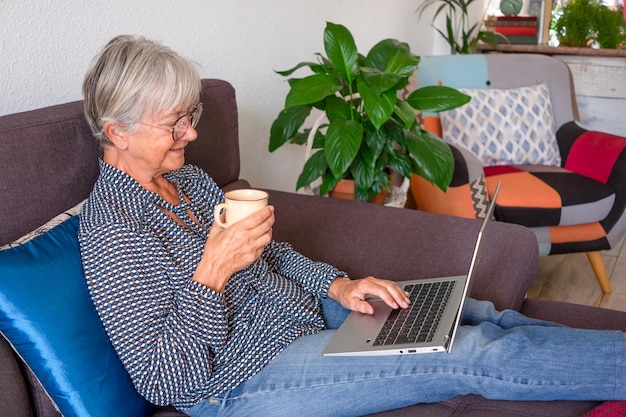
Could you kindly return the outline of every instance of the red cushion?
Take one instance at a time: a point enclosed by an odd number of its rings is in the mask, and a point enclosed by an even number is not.
[[[610,401],[604,403],[601,405],[584,414],[583,417],[613,417],[626,416],[626,401]]]
[[[587,131],[580,136],[573,145],[566,161],[565,168],[576,172],[594,179],[602,183],[606,183],[617,159],[626,145],[626,140],[620,137],[604,133],[591,131]],[[593,160],[593,164],[589,163]]]

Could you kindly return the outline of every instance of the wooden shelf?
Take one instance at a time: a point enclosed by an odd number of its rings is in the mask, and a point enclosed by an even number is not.
[[[626,57],[626,49],[605,49],[583,48],[559,47],[555,47],[536,45],[504,44],[499,44],[495,49],[493,46],[485,44],[479,44],[477,48],[479,51],[486,52],[504,52],[527,53],[533,53],[551,55],[569,55],[584,56],[607,57]]]

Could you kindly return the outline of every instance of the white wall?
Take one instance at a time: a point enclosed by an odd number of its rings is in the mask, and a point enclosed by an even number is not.
[[[272,70],[289,68],[299,62],[314,59],[313,52],[323,52],[322,34],[326,21],[343,24],[352,31],[360,51],[364,53],[380,39],[397,38],[410,44],[413,51],[421,55],[433,54],[436,50],[447,51],[430,26],[430,18],[419,19],[414,11],[421,0],[184,0],[180,1],[158,0],[39,0],[32,2],[13,0],[0,0],[0,115],[64,102],[81,98],[80,85],[87,66],[93,56],[111,37],[123,33],[141,34],[164,43],[185,56],[199,62],[201,76],[227,79],[233,84],[237,92],[239,111],[242,175],[256,186],[292,191],[303,163],[302,147],[291,146],[271,154],[267,150],[270,125],[283,106],[288,84]]]

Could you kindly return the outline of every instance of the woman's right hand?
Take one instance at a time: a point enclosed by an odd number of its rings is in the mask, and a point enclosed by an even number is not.
[[[230,277],[236,272],[248,266],[260,257],[265,247],[272,240],[272,229],[275,219],[273,206],[267,206],[227,228],[223,228],[215,223],[212,227],[205,245],[203,255],[193,277],[194,280],[220,293],[223,291]]]

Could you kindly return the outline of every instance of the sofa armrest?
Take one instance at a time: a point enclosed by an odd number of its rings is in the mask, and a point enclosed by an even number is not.
[[[270,191],[270,204],[275,206],[276,222],[274,226],[274,240],[290,242],[296,250],[315,260],[328,262],[345,271],[354,279],[370,275],[393,280],[402,280],[465,274],[469,267],[470,260],[480,224],[479,220],[461,218],[405,209],[400,209],[349,201],[275,191]],[[492,221],[488,228],[482,257],[471,291],[473,298],[492,300],[498,309],[512,308],[517,310],[521,307],[527,289],[535,275],[538,258],[537,242],[533,233],[521,226]]]
[[[626,332],[626,312],[569,303],[553,301],[533,299],[530,298],[525,300],[521,310],[524,315],[543,320],[555,322],[572,327],[588,329],[604,330],[611,329]]]

